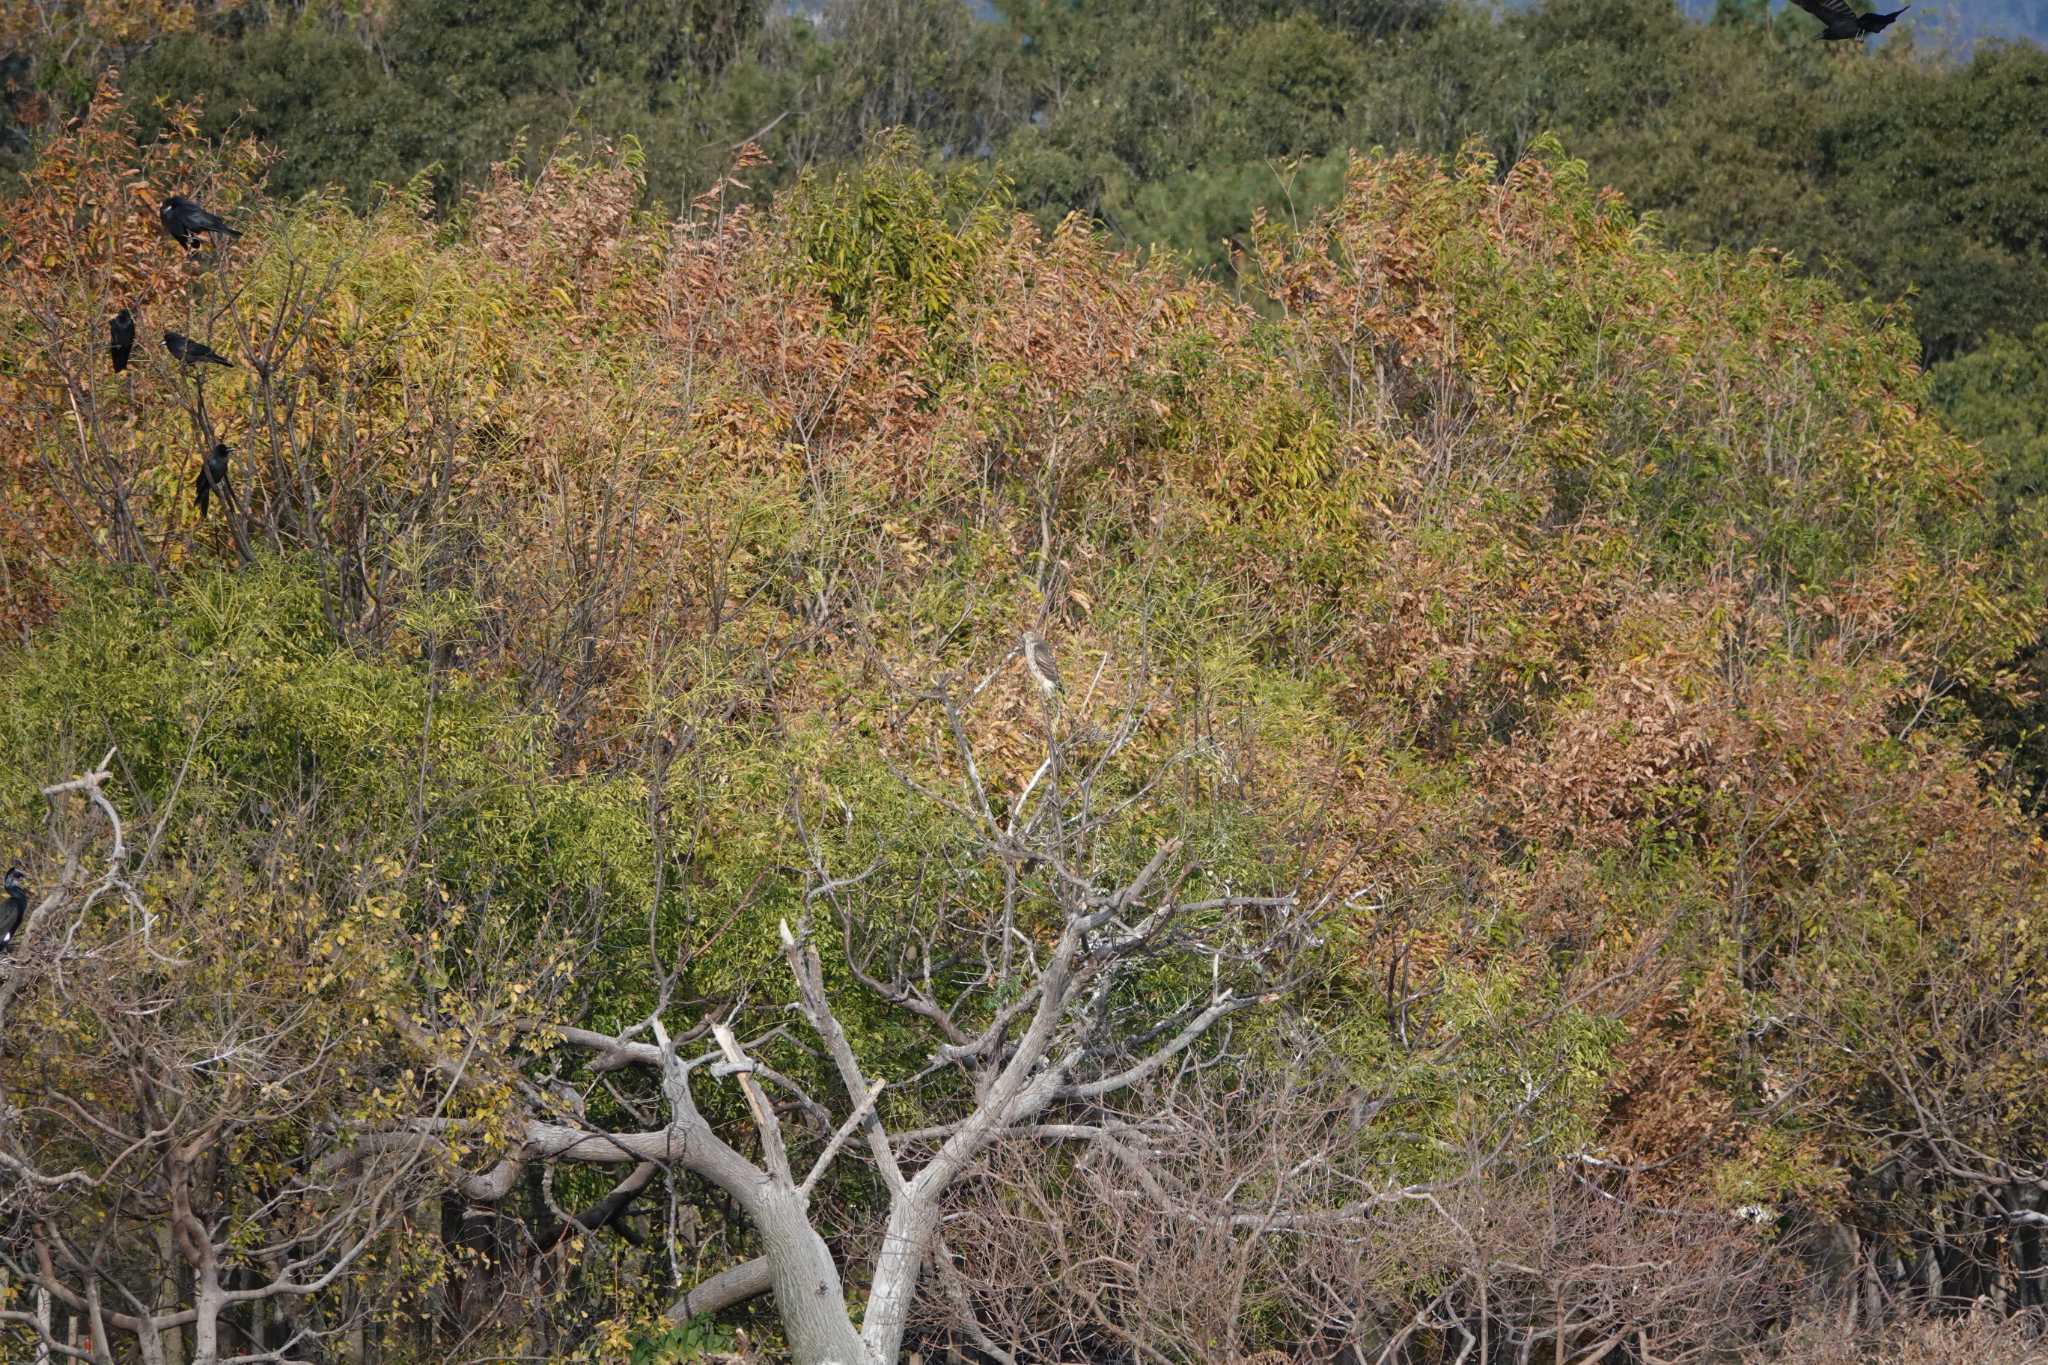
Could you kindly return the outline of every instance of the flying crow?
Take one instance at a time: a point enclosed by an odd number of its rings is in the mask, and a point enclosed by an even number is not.
[[[163,338],[164,346],[173,358],[188,366],[203,363],[211,363],[230,367],[233,363],[202,343],[194,341],[174,332],[166,332]]]
[[[125,369],[131,354],[135,338],[135,326],[130,311],[124,308],[111,320],[109,349],[113,370],[117,373]]]
[[[1858,39],[1886,28],[1910,5],[1891,13],[1858,15],[1846,0],[1792,0],[1797,5],[1825,25],[1819,37],[1824,40]]]
[[[27,913],[28,903],[27,889],[19,867],[10,867],[4,877],[4,900],[0,900],[0,954],[10,950],[12,941]]]
[[[197,247],[199,235],[208,233],[238,236],[242,234],[216,215],[204,209],[192,200],[180,195],[173,195],[164,201],[159,212],[160,222],[166,234],[189,250]]]
[[[202,521],[207,516],[211,493],[218,489],[225,497],[228,461],[231,450],[225,443],[216,442],[211,451],[203,460],[195,485],[195,498]]]
[[[1050,699],[1061,690],[1062,686],[1056,663],[1049,644],[1035,632],[1026,630],[1022,638],[1022,650],[1027,670],[1041,691]]]

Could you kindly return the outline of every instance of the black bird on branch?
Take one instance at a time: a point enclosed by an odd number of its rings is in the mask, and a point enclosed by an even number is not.
[[[1792,0],[1795,4],[1825,25],[1819,37],[1823,40],[1859,39],[1869,34],[1877,33],[1892,24],[1910,5],[1894,12],[1859,15],[1852,9],[1847,0]]]
[[[0,954],[9,951],[13,939],[27,913],[28,893],[19,867],[10,867],[4,877],[4,901],[0,901]]]
[[[131,354],[135,338],[135,325],[130,311],[124,307],[110,322],[110,336],[109,351],[114,372],[120,372],[125,369]]]
[[[201,519],[205,519],[208,512],[211,492],[219,490],[225,498],[230,449],[225,443],[216,442],[211,451],[203,460],[195,485],[195,498]]]
[[[174,332],[165,332],[163,339],[165,348],[173,358],[188,366],[203,363],[209,363],[232,367],[232,362],[202,343],[192,340]]]
[[[189,250],[195,249],[201,234],[223,234],[237,238],[242,234],[216,215],[204,209],[194,201],[181,195],[172,195],[160,206],[159,219],[165,233]]]

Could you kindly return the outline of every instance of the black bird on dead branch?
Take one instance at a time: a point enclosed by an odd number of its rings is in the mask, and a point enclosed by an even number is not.
[[[165,348],[173,358],[186,365],[209,363],[232,367],[232,362],[202,343],[192,340],[174,332],[165,332],[163,340]]]
[[[195,498],[201,519],[205,519],[208,513],[211,493],[217,490],[225,497],[230,449],[225,443],[216,442],[209,454],[204,458],[195,483]]]
[[[111,321],[109,349],[113,370],[118,373],[125,369],[131,354],[135,338],[135,325],[130,311],[124,307]]]
[[[1820,21],[1825,26],[1819,37],[1823,40],[1858,39],[1880,31],[1892,24],[1910,5],[1894,12],[1858,15],[1846,0],[1793,0],[1794,4]]]
[[[28,903],[27,889],[19,867],[10,867],[4,877],[4,900],[0,900],[0,954],[9,951],[12,941],[27,913]]]
[[[195,249],[202,234],[225,234],[235,238],[242,234],[216,215],[206,210],[194,201],[181,195],[173,195],[164,201],[159,212],[160,222],[165,233],[189,250]]]

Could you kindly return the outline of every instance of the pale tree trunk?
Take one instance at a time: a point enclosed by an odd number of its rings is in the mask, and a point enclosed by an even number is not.
[[[158,1296],[158,1312],[174,1312],[180,1297],[179,1261],[173,1229],[167,1219],[157,1225],[158,1253],[164,1268]],[[157,1352],[156,1359],[164,1365],[183,1365],[183,1329],[175,1326],[163,1329],[156,1341]],[[143,1351],[147,1360],[150,1348],[146,1344]],[[150,1334],[142,1333],[146,1339]]]
[[[938,1226],[938,1202],[925,1197],[919,1181],[912,1181],[908,1197],[898,1198],[893,1204],[882,1247],[876,1259],[862,1331],[869,1354],[876,1362],[892,1362],[897,1358],[923,1264],[928,1257]]]
[[[840,1274],[828,1248],[809,1221],[808,1199],[793,1189],[763,1185],[749,1210],[767,1255],[777,1308],[793,1359],[800,1365],[885,1365],[880,1360],[872,1361],[849,1317]],[[894,1354],[885,1363],[893,1365]]]
[[[136,1334],[137,1349],[141,1365],[167,1365],[165,1354],[165,1340],[177,1340],[177,1329],[166,1329],[161,1333],[150,1330],[146,1328]]]
[[[681,1155],[690,1168],[739,1200],[763,1245],[772,1287],[792,1357],[800,1365],[874,1365],[852,1325],[838,1268],[810,1220],[808,1191],[794,1181],[778,1123],[730,1032],[716,1029],[723,1051],[740,1067],[736,1073],[757,1123],[767,1169],[759,1168],[718,1137],[702,1117],[689,1093],[687,1074],[658,1015],[652,1019],[664,1095],[670,1106],[671,1124],[662,1141],[668,1152]]]
[[[773,1289],[772,1273],[765,1256],[729,1268],[701,1282],[675,1300],[664,1315],[671,1325],[681,1325],[701,1314],[714,1314],[748,1299],[771,1293]]]
[[[112,1365],[111,1345],[101,1301],[98,1281],[94,1279],[87,1282],[87,1319],[89,1326],[86,1344],[96,1365]]]
[[[219,1365],[219,1317],[225,1302],[215,1267],[209,1262],[200,1272],[195,1301],[192,1365]]]

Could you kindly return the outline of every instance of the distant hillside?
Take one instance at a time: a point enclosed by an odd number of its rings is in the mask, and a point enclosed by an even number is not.
[[[444,211],[458,207],[511,151],[631,142],[645,199],[674,210],[723,183],[734,149],[753,141],[768,160],[749,173],[744,194],[758,204],[805,173],[848,165],[885,129],[909,127],[934,159],[987,163],[1043,231],[1076,213],[1131,250],[1163,249],[1209,281],[1234,281],[1255,220],[1295,222],[1338,201],[1350,150],[1385,147],[1450,157],[1475,141],[1508,165],[1550,131],[1672,241],[1694,248],[1779,249],[1856,297],[1909,306],[1924,364],[1944,363],[2048,326],[2048,153],[2039,112],[2048,63],[2048,23],[2037,0],[1924,0],[1867,52],[1813,41],[1818,25],[1775,0],[1139,0],[602,0],[575,7],[534,0],[308,0],[296,6],[108,7],[99,0],[50,0],[44,7],[0,6],[0,184],[83,111],[99,74],[114,69],[146,139],[186,116],[210,140],[254,139],[275,150],[264,184],[286,199],[338,187],[358,210],[378,202],[381,186],[412,184]]]

